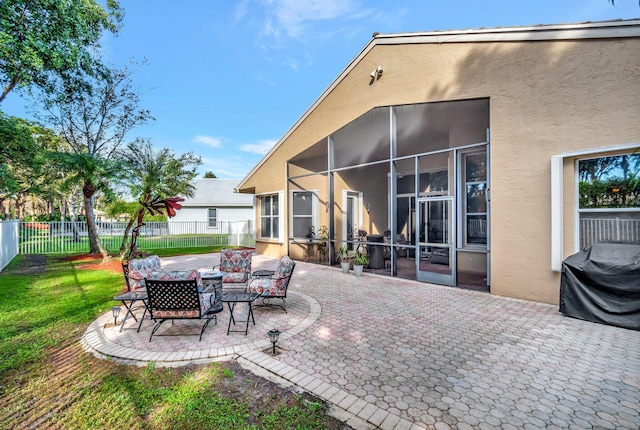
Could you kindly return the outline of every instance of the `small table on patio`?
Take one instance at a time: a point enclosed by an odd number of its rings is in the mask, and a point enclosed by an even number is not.
[[[133,317],[135,321],[139,323],[138,325],[137,332],[139,332],[143,321],[146,314],[148,310],[147,303],[148,296],[145,289],[136,289],[138,290],[129,291],[114,297],[114,300],[122,302],[127,311],[122,321],[120,328],[120,333],[122,331],[127,320],[129,316]],[[134,305],[138,301],[142,301],[144,309],[143,314],[139,321],[133,313]]]
[[[216,270],[209,270],[205,271],[199,271],[201,278],[204,290],[206,291],[213,288],[215,295],[215,301],[218,302],[221,300],[222,294],[222,280],[224,272]]]
[[[223,290],[222,280],[224,272],[216,270],[208,270],[206,271],[199,271],[201,278],[204,292],[210,292],[212,288],[214,292],[214,302],[209,312],[221,312],[224,306],[222,302]]]
[[[272,270],[257,270],[252,273],[252,278],[270,278],[274,276],[276,271]]]
[[[236,324],[233,313],[236,303],[248,303],[248,311],[245,328],[244,332],[247,336],[249,322],[251,319],[255,326],[255,321],[252,309],[252,303],[261,295],[258,293],[231,292],[223,295],[222,302],[227,303],[230,312],[230,316],[228,325],[227,336],[231,332],[242,332],[242,330],[230,330],[231,323]]]

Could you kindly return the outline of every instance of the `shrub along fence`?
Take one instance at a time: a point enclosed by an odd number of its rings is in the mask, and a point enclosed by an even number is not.
[[[139,249],[215,246],[246,246],[251,247],[255,245],[253,222],[248,221],[230,222],[218,221],[214,227],[210,227],[208,222],[190,221],[147,222],[140,230],[137,243]],[[20,222],[19,237],[19,253],[24,254],[67,253],[81,253],[89,251],[89,243],[86,222],[60,221],[62,222]],[[110,252],[115,252],[119,250],[127,223],[121,222],[97,222],[101,245]]]
[[[4,269],[9,262],[18,254],[19,244],[19,220],[8,220],[0,222],[0,270]]]

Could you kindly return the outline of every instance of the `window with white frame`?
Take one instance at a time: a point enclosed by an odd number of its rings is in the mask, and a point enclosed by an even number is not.
[[[635,152],[626,154],[603,156],[580,159],[577,163],[578,175],[578,199],[579,245],[581,249],[586,247],[595,242],[612,241],[640,242],[640,154]]]
[[[279,239],[279,194],[262,195],[258,197],[260,209],[260,238],[267,239]]]
[[[487,169],[486,150],[481,152],[467,153],[462,154],[463,169],[462,172],[464,228],[464,246],[487,246],[487,201],[486,197],[487,189]]]
[[[312,191],[292,191],[292,210],[291,235],[295,238],[303,238],[315,236],[315,230],[317,218],[317,194]]]
[[[217,227],[217,208],[208,208],[208,227],[213,228]]]

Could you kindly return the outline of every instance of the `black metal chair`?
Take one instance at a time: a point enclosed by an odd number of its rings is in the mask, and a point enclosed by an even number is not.
[[[148,298],[148,305],[151,316],[156,322],[152,330],[149,341],[164,322],[168,320],[183,320],[194,319],[205,320],[200,332],[199,341],[212,319],[217,324],[216,314],[223,310],[222,303],[217,301],[214,292],[204,291],[199,272],[194,270],[185,272],[153,272],[145,280]]]

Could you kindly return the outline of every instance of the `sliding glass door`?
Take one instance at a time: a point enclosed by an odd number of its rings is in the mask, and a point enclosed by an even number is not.
[[[454,197],[429,197],[418,199],[418,223],[420,241],[418,245],[417,266],[417,280],[447,285],[455,285],[455,260],[454,256],[455,244],[455,229],[453,225],[455,217]]]

